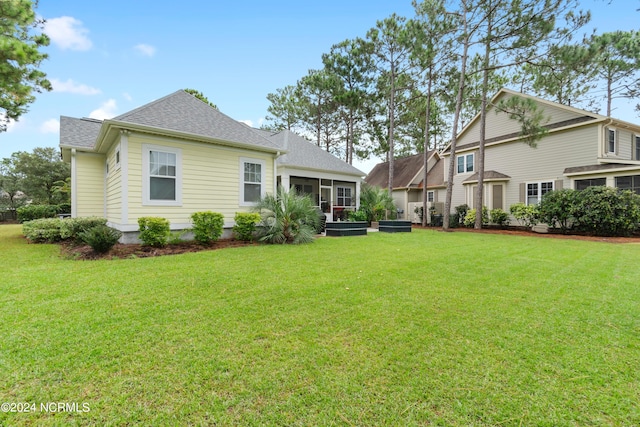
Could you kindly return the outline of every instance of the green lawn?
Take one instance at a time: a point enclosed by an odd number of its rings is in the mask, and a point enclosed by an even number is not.
[[[1,225],[0,230],[0,402],[36,403],[36,413],[0,412],[0,425],[322,425],[627,426],[640,424],[640,245],[418,230],[408,234],[372,233],[365,237],[324,238],[305,246],[256,246],[156,258],[91,261],[63,260],[56,245],[25,244],[16,225]],[[41,402],[77,403],[79,412],[41,411]]]

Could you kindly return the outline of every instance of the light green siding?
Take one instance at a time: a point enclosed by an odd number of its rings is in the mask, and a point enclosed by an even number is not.
[[[121,164],[116,162],[116,149],[119,145],[110,149],[107,155],[108,170],[106,182],[106,216],[109,222],[115,223],[119,223],[121,218],[120,214],[122,206],[122,196],[121,177],[122,173]]]
[[[96,216],[102,217],[105,215],[104,208],[104,188],[105,166],[105,156],[97,154],[78,152],[75,155],[75,176],[78,177],[75,181],[73,191],[77,192],[72,198],[77,202],[74,210],[77,217]]]
[[[209,210],[222,213],[226,222],[232,222],[236,212],[250,210],[251,206],[240,206],[240,157],[263,161],[266,169],[264,185],[267,193],[273,193],[274,168],[274,158],[272,154],[205,143],[187,142],[132,133],[128,139],[127,155],[128,165],[128,181],[127,218],[128,224],[137,224],[137,218],[144,216],[158,216],[166,218],[173,224],[188,224],[191,213]],[[143,201],[143,144],[147,144],[181,150],[181,162],[178,166],[182,175],[181,198],[182,202],[181,206],[146,206]]]

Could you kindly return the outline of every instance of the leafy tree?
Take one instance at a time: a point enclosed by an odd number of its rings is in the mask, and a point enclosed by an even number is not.
[[[387,157],[389,164],[389,175],[388,190],[390,195],[393,188],[394,164],[394,140],[395,122],[398,103],[397,98],[400,91],[406,90],[407,85],[402,83],[407,77],[406,73],[409,67],[410,43],[411,32],[407,29],[406,19],[393,13],[390,17],[377,22],[376,26],[368,31],[367,36],[378,72],[379,89],[383,90],[385,102],[385,114],[387,122],[387,133],[386,137]]]
[[[594,89],[593,80],[595,76],[596,68],[592,66],[593,55],[588,46],[579,43],[556,46],[552,47],[548,56],[542,58],[535,64],[524,64],[520,78],[524,81],[531,81],[531,85],[527,86],[527,90],[539,96],[567,106],[581,106],[588,109],[592,107],[590,92]]]
[[[268,115],[265,120],[269,123],[262,128],[276,131],[287,130],[292,130],[300,125],[303,112],[303,107],[301,104],[301,95],[297,87],[292,85],[288,85],[281,89],[277,89],[275,93],[269,93],[266,98],[271,103],[267,109]]]
[[[218,108],[214,103],[210,102],[208,98],[201,92],[197,90],[188,88],[183,90],[209,105],[215,109],[217,110]]]
[[[340,141],[339,128],[338,105],[336,98],[341,86],[340,81],[337,76],[328,70],[310,70],[307,76],[303,77],[298,84],[298,89],[301,96],[301,101],[304,106],[302,117],[302,121],[307,130],[312,133],[315,137],[316,142],[319,147],[324,147],[327,152],[335,152],[337,143]]]
[[[269,194],[260,200],[253,210],[261,214],[262,223],[258,233],[260,241],[280,244],[291,243],[295,244],[308,243],[314,240],[319,221],[319,214],[309,196],[297,194],[293,187],[288,191],[279,185],[276,195]]]
[[[591,48],[595,54],[594,62],[592,66],[596,73],[604,82],[606,90],[605,98],[607,103],[605,115],[610,116],[612,111],[612,99],[617,98],[635,98],[640,92],[640,31],[616,31],[593,36],[590,42]]]
[[[460,72],[456,92],[456,97],[451,135],[452,135],[449,149],[451,154],[447,174],[447,182],[443,223],[443,230],[448,230],[450,226],[450,215],[454,173],[455,159],[455,155],[457,144],[458,123],[463,103],[465,84],[465,76],[472,36],[475,30],[470,21],[472,17],[470,7],[471,5],[468,0],[460,0],[460,6],[461,10],[457,13],[458,18],[457,21],[461,25],[457,39],[462,47],[462,53],[460,56]]]
[[[34,8],[38,4],[29,0],[10,0],[0,2],[0,132],[5,131],[9,120],[16,120],[27,111],[27,106],[35,100],[34,92],[48,91],[52,89],[51,83],[46,79],[46,74],[38,69],[42,61],[48,57],[39,50],[49,44],[49,38],[45,35],[37,32],[45,21],[36,17]]]
[[[15,216],[16,210],[27,203],[28,199],[22,192],[22,178],[13,168],[10,159],[6,158],[0,162],[0,210],[8,210],[11,214],[12,219],[16,219]]]
[[[359,154],[367,156],[368,149],[362,145],[363,133],[363,126],[366,122],[370,111],[371,93],[373,89],[373,62],[365,41],[361,39],[346,40],[333,46],[329,53],[322,56],[322,60],[326,70],[334,75],[340,81],[340,86],[336,94],[335,99],[339,108],[339,116],[344,126],[345,154],[345,161],[352,165],[354,152],[358,149]]]
[[[59,191],[60,181],[65,182],[70,176],[70,165],[62,161],[56,149],[52,147],[34,148],[33,153],[23,152],[13,153],[11,157],[3,160],[5,172],[3,175],[11,177],[13,183],[31,200],[36,203],[47,204],[69,203],[69,194]]]
[[[426,0],[419,4],[414,0],[413,4],[417,14],[417,18],[409,22],[414,33],[411,60],[420,71],[424,70],[423,74],[426,81],[425,96],[419,102],[424,100],[423,107],[418,107],[418,111],[424,111],[424,120],[413,120],[417,123],[425,123],[420,136],[416,135],[416,140],[425,139],[422,145],[423,159],[423,173],[422,212],[427,212],[428,159],[430,143],[430,136],[438,133],[436,129],[443,129],[443,126],[439,126],[440,114],[435,98],[436,86],[447,62],[446,59],[451,56],[452,40],[448,36],[453,28],[453,21],[446,11],[443,0]],[[427,215],[422,215],[422,225],[427,226]],[[409,109],[415,114],[416,108]],[[434,140],[434,149],[436,144]]]

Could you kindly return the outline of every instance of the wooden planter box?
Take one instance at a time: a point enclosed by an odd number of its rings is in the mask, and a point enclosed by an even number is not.
[[[380,220],[379,223],[379,228],[378,226],[380,232],[412,232],[412,226],[410,220]]]
[[[326,236],[346,236],[363,235],[367,235],[367,228],[368,224],[367,221],[343,221],[339,222],[327,222],[325,228]]]

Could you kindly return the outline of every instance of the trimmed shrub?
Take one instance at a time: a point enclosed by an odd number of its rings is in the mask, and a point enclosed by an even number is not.
[[[501,227],[503,227],[509,224],[509,214],[503,210],[498,208],[490,210],[490,222],[494,224],[498,225]]]
[[[562,189],[549,192],[543,195],[540,205],[539,204],[540,221],[554,228],[559,227],[564,233],[568,230],[574,220],[573,214],[575,210],[577,198],[579,195],[575,190],[569,189]]]
[[[218,240],[222,234],[224,222],[224,216],[220,213],[209,211],[203,212],[196,212],[191,215],[191,219],[193,223],[192,231],[194,235],[194,239],[201,244],[210,244]]]
[[[78,238],[88,245],[97,253],[107,253],[118,241],[122,235],[120,231],[103,224],[101,225],[97,225],[91,228],[79,232]]]
[[[259,222],[261,218],[259,213],[236,212],[234,219],[235,223],[232,230],[234,235],[237,240],[246,241],[250,241],[254,239],[254,235],[256,231],[256,227]]]
[[[367,212],[361,209],[358,210],[349,212],[348,216],[348,220],[351,221],[365,221],[369,222],[369,216]]]
[[[611,187],[593,186],[576,193],[575,206],[573,213],[575,229],[601,236],[623,236],[631,234],[640,225],[640,197],[630,191],[621,191]]]
[[[63,240],[61,236],[61,229],[63,220],[56,218],[42,218],[29,221],[23,223],[22,228],[23,233],[28,240],[35,243],[54,243]]]
[[[57,205],[29,205],[17,208],[17,220],[21,223],[37,219],[46,218],[53,218],[57,216],[59,212],[58,211],[59,209]]]
[[[469,209],[464,219],[464,225],[467,227],[474,227],[475,223],[476,209]],[[487,207],[483,205],[482,212],[482,225],[484,226],[489,223],[489,216]]]
[[[80,217],[76,218],[67,218],[61,221],[61,239],[73,239],[78,241],[82,241],[82,239],[79,235],[83,232],[100,225],[106,225],[108,219],[99,217]]]
[[[159,217],[142,217],[138,219],[139,231],[140,231],[139,238],[143,243],[145,245],[155,247],[164,247],[167,243],[170,233],[170,224],[167,219]]]
[[[510,206],[510,211],[511,215],[523,225],[527,227],[531,227],[537,224],[539,216],[539,211],[537,205],[526,205],[523,203],[517,203]]]

